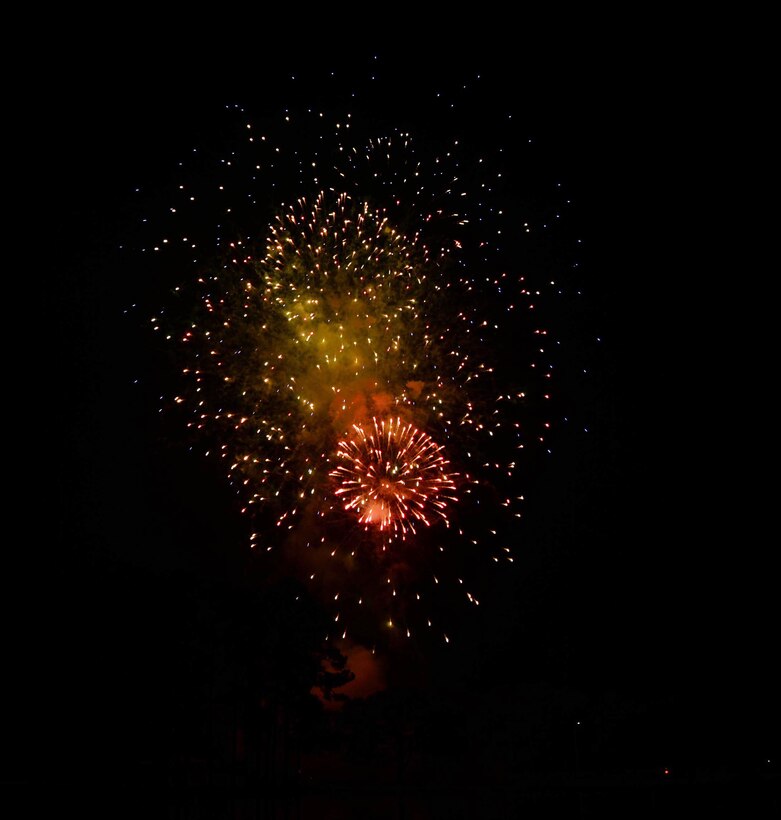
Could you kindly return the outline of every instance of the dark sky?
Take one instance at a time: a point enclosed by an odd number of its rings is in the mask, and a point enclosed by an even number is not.
[[[530,66],[507,51],[453,55],[444,45],[436,54],[403,60],[383,53],[381,90],[360,109],[367,117],[434,129],[424,89],[455,84],[474,67],[489,76],[478,106],[512,105],[526,116],[525,128],[540,146],[537,173],[559,173],[576,201],[571,230],[585,239],[580,260],[585,306],[571,311],[573,340],[600,335],[587,378],[566,380],[564,399],[591,428],[588,436],[560,431],[554,454],[536,480],[525,531],[529,546],[521,577],[500,585],[497,605],[465,632],[463,646],[436,673],[464,698],[478,680],[509,701],[516,686],[570,686],[596,702],[611,695],[641,716],[636,724],[653,739],[654,761],[638,753],[638,765],[657,763],[665,753],[739,768],[768,757],[777,741],[772,600],[775,595],[764,546],[735,499],[742,479],[719,455],[740,448],[737,420],[713,421],[736,373],[721,371],[728,327],[709,316],[695,240],[701,194],[688,172],[691,146],[681,133],[684,103],[652,70],[629,64],[633,82],[619,82],[621,70],[584,59]],[[367,55],[347,53],[293,65],[304,86],[289,83],[278,60],[242,61],[235,71],[183,66],[163,72],[115,71],[108,89],[94,80],[98,66],[83,64],[58,84],[44,140],[34,150],[40,178],[34,216],[50,248],[30,269],[29,301],[43,297],[47,319],[26,324],[24,347],[44,350],[29,363],[38,415],[35,468],[26,493],[40,500],[9,548],[20,553],[19,602],[12,618],[16,716],[26,736],[16,760],[41,761],[49,734],[85,733],[114,746],[97,728],[107,717],[121,735],[155,700],[155,679],[177,674],[170,653],[195,608],[206,625],[217,621],[234,588],[246,588],[244,544],[227,492],[217,477],[160,439],[155,403],[130,385],[138,371],[154,367],[155,350],[122,314],[137,287],[114,253],[132,211],[132,187],[163,184],[184,147],[210,139],[220,106],[236,101],[269,113],[322,85],[321,66],[362,76],[372,69]],[[154,298],[154,282],[137,282],[141,300]],[[477,118],[466,129],[479,133],[483,123]]]

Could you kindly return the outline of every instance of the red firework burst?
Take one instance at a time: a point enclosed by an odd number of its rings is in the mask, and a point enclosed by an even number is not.
[[[456,500],[454,494],[456,473],[451,473],[441,445],[437,444],[430,436],[398,418],[378,421],[375,417],[370,426],[353,425],[353,435],[338,442],[336,455],[343,462],[329,474],[338,484],[335,492],[347,510],[357,515],[361,523],[403,538],[409,532],[415,532],[415,525],[420,522],[428,526],[438,518],[448,523],[447,504]]]

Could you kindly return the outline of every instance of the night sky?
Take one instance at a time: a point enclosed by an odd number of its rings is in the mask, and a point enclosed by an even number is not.
[[[457,621],[457,640],[447,647],[394,650],[379,661],[384,687],[364,704],[354,699],[329,724],[318,717],[319,700],[285,707],[300,723],[306,774],[291,787],[278,771],[258,792],[304,800],[301,816],[514,816],[533,794],[571,816],[672,816],[677,808],[731,806],[760,818],[778,807],[778,677],[774,669],[777,588],[768,564],[773,537],[759,534],[749,519],[742,470],[726,466],[726,452],[740,453],[745,424],[725,411],[724,394],[738,389],[727,320],[712,312],[698,244],[705,195],[689,173],[693,147],[682,131],[684,103],[653,70],[626,62],[633,82],[622,83],[614,65],[578,60],[531,66],[506,49],[454,54],[445,46],[406,56],[363,48],[300,62],[277,54],[216,71],[182,66],[162,72],[121,70],[115,54],[108,91],[94,83],[95,60],[76,64],[52,85],[45,139],[33,147],[36,182],[32,220],[48,249],[32,247],[22,275],[23,344],[34,403],[30,476],[23,478],[24,522],[9,518],[6,549],[20,562],[11,593],[7,753],[1,777],[9,793],[80,795],[97,811],[122,793],[145,817],[256,816],[228,801],[239,788],[171,785],[176,765],[198,785],[206,737],[223,737],[231,721],[207,703],[243,704],[295,686],[286,675],[323,651],[306,623],[276,624],[296,584],[283,574],[270,578],[247,550],[245,527],[223,475],[189,452],[160,417],[157,388],[166,389],[167,355],[146,327],[147,312],[163,301],[172,275],[117,247],[131,242],[139,209],[135,188],[154,206],[176,175],[176,162],[194,145],[212,145],[225,138],[225,105],[241,104],[259,118],[276,116],[283,108],[356,89],[355,111],[381,132],[392,123],[430,140],[459,128],[466,138],[491,143],[485,111],[512,110],[519,140],[508,163],[524,203],[548,183],[562,182],[573,205],[552,243],[577,251],[578,271],[566,273],[573,292],[551,311],[564,347],[557,397],[550,450],[524,488],[528,501],[513,568],[491,579],[485,607]],[[431,88],[451,94],[480,73],[481,88],[445,122],[430,104]],[[355,792],[376,797],[374,815],[354,804]],[[396,734],[413,750],[401,776]],[[475,814],[489,782],[496,802]]]

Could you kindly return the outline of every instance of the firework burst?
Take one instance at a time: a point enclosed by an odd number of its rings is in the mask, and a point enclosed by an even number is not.
[[[352,437],[339,441],[337,455],[343,463],[329,474],[336,480],[335,494],[342,502],[345,509],[356,514],[360,523],[403,537],[416,532],[416,522],[428,526],[438,518],[448,523],[446,511],[448,503],[456,500],[454,496],[456,475],[448,471],[449,464],[441,448],[428,435],[409,424],[404,424],[400,418],[379,421],[375,418],[368,430],[364,426],[354,425]]]
[[[170,213],[196,271],[194,288],[176,287],[177,303],[152,317],[153,326],[176,342],[181,386],[165,405],[180,408],[198,450],[223,462],[251,528],[251,548],[281,558],[331,605],[336,633],[344,637],[351,614],[365,637],[383,623],[408,636],[424,628],[446,638],[438,618],[443,591],[476,606],[471,569],[485,560],[510,561],[521,501],[516,472],[531,443],[543,444],[550,425],[545,416],[552,368],[547,356],[547,331],[536,317],[541,291],[528,285],[524,271],[514,270],[498,241],[508,218],[490,197],[500,173],[480,156],[460,160],[457,140],[440,156],[419,157],[407,132],[349,142],[345,133],[354,120],[330,122],[319,117],[317,139],[307,125],[296,132],[312,149],[311,176],[303,178],[300,142],[289,138],[287,168],[298,167],[299,179],[283,174],[286,143],[257,136],[248,122],[245,146],[219,161],[220,175],[178,185]],[[202,260],[205,239],[193,240],[192,223],[208,223],[208,217],[181,216],[198,201],[215,208],[217,261]],[[277,188],[293,193],[288,205],[260,204]],[[176,244],[168,238],[151,240],[147,247],[168,252]],[[531,229],[516,218],[511,229],[516,243]],[[242,191],[227,208],[224,191]],[[225,239],[227,214],[235,227]]]

